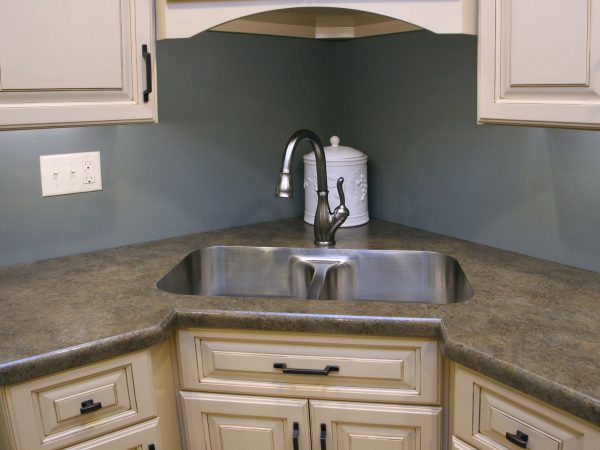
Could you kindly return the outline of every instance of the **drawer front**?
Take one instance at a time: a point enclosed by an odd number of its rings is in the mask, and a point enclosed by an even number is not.
[[[236,393],[248,393],[251,388],[255,393],[265,394],[344,399],[368,399],[388,402],[431,403],[436,405],[439,401],[438,382],[439,360],[437,342],[433,340],[419,340],[376,338],[360,338],[348,336],[281,334],[277,333],[255,333],[214,330],[180,330],[179,335],[179,347],[182,370],[182,383],[185,389]]]
[[[487,389],[479,387],[476,392],[479,396],[479,425],[478,433],[502,445],[512,445],[518,448],[523,445],[532,450],[549,450],[576,449],[580,447],[577,441],[581,439],[581,435],[542,415],[522,405],[514,403],[507,398]]]
[[[597,450],[600,446],[600,431],[595,428],[526,396],[459,367],[455,367],[454,376],[454,435],[481,450],[519,450],[523,448],[530,450]]]
[[[160,443],[158,419],[153,420],[115,432],[69,448],[64,450],[150,450],[148,449],[160,450],[163,448]]]
[[[75,380],[64,385],[52,386],[48,389],[37,392],[41,418],[45,436],[49,436],[93,420],[99,420],[128,411],[132,411],[136,408],[131,365],[114,369],[103,374],[94,374],[89,377]]]
[[[13,429],[19,447],[29,450],[61,448],[132,424],[153,417],[155,413],[151,380],[150,362],[147,354],[142,352],[41,378],[11,386],[6,389],[6,396]]]

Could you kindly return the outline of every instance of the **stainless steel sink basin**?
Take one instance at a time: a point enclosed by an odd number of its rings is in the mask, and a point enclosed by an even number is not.
[[[213,246],[190,253],[157,283],[159,288],[170,293],[194,295],[270,297],[287,297],[308,299],[353,300],[434,303],[452,303],[466,300],[473,295],[473,290],[460,265],[454,258],[436,252],[376,250],[351,250],[307,248],[248,247],[240,246]]]

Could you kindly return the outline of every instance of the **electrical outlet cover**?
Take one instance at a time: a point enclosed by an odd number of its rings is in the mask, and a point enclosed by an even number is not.
[[[91,152],[40,156],[40,163],[42,194],[44,196],[51,196],[94,191],[102,190],[100,151]]]

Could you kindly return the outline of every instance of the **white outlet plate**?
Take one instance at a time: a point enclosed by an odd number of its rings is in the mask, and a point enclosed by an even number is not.
[[[100,151],[92,152],[40,156],[40,164],[42,193],[43,197],[102,190]]]

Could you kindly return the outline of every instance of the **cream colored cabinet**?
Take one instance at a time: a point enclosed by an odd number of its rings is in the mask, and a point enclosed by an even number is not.
[[[168,450],[181,448],[177,415],[175,384],[169,341],[147,350],[130,354],[0,388],[0,450],[55,450],[64,449],[75,450],[94,449],[100,450],[161,449]]]
[[[185,424],[187,431],[187,445],[189,450],[237,450],[241,448],[256,450],[310,450],[310,438],[308,404],[307,400],[273,398],[181,392]]]
[[[3,0],[0,4],[0,129],[156,121],[156,108],[154,54],[154,0],[16,0]]]
[[[157,0],[158,39],[185,38],[216,27],[220,31],[227,31],[315,38],[351,38],[409,31],[422,27],[437,33],[456,33],[477,34],[477,0],[414,0],[392,1],[346,0],[272,0],[264,1],[208,0]]]
[[[586,128],[600,128],[600,0],[480,0],[479,57],[479,122]]]
[[[463,368],[455,365],[453,372],[453,400],[452,415],[454,439],[453,444],[456,449],[497,450],[518,450],[524,448],[531,450],[596,450],[600,448],[600,430],[571,416],[511,389]]]
[[[248,448],[254,450],[314,450],[326,448],[340,450],[385,450],[399,448],[429,450],[440,450],[441,408],[372,404],[352,402],[339,402],[229,395],[182,392],[181,396],[187,433],[189,450],[236,450],[240,448]]]
[[[64,450],[167,450],[171,447],[160,445],[158,418],[139,425],[133,426],[87,442],[69,448]]]
[[[382,450],[403,449],[440,450],[441,407],[424,407],[321,401],[314,401],[310,400],[310,407],[312,438],[313,449],[323,449],[323,442],[326,448],[338,450]]]
[[[191,391],[222,392],[241,394],[272,395],[282,397],[300,397],[339,400],[415,404],[441,404],[441,387],[439,383],[441,360],[437,341],[432,339],[408,339],[290,333],[250,332],[227,330],[213,330],[183,329],[178,331],[179,364],[181,369],[182,389]],[[328,367],[336,367],[324,376],[312,376],[301,371],[321,373]]]
[[[441,450],[441,431],[442,421],[440,369],[441,362],[436,340],[427,339],[407,339],[305,334],[184,329],[178,331],[178,349],[181,372],[181,402],[189,450],[236,450],[243,447],[258,450],[317,450],[326,448],[340,450],[381,450],[402,449]]]

